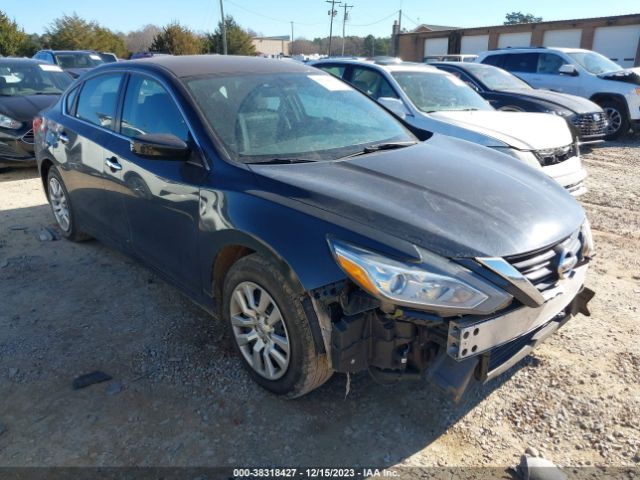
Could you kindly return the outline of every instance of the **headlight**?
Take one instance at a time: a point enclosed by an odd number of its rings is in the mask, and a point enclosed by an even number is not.
[[[592,258],[595,254],[595,247],[591,230],[589,221],[586,218],[581,227],[580,231],[582,239],[582,258]]]
[[[470,271],[455,263],[424,250],[419,250],[423,261],[415,265],[391,259],[381,255],[341,241],[330,239],[329,243],[337,263],[349,277],[368,293],[384,301],[397,305],[435,311],[442,314],[488,314],[509,304],[512,298],[509,294],[495,287],[476,276]]]
[[[0,114],[0,127],[8,129],[16,130],[22,127],[22,122],[15,120],[10,117]]]
[[[521,151],[508,147],[505,148],[501,147],[492,147],[497,151],[508,155],[528,165],[537,169],[542,168],[536,156],[532,152],[526,151]]]

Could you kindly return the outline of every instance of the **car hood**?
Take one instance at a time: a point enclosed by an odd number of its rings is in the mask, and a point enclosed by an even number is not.
[[[429,113],[430,117],[470,130],[480,133],[520,150],[536,150],[556,148],[571,144],[573,140],[571,133],[565,120],[557,115],[541,113],[511,112],[491,111],[444,111]]]
[[[499,91],[499,94],[513,96],[517,98],[528,98],[543,101],[579,114],[599,112],[603,111],[597,104],[585,98],[573,95],[540,89],[515,89]]]
[[[552,179],[508,156],[468,142],[436,134],[430,140],[411,147],[365,155],[344,160],[285,165],[250,165],[260,180],[262,195],[283,203],[299,202],[347,219],[346,225],[355,232],[367,230],[393,236],[447,257],[506,256],[532,251],[546,247],[567,237],[578,229],[584,219],[584,212],[577,202]],[[375,241],[376,234],[366,233]]]
[[[598,75],[599,77],[604,79],[640,85],[640,68],[631,68]]]
[[[34,116],[40,111],[50,106],[58,100],[59,95],[55,94],[53,95],[39,95],[0,97],[0,113],[7,115],[16,120],[23,122],[31,122]]]

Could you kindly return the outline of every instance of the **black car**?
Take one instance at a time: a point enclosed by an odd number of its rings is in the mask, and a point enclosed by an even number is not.
[[[101,66],[76,81],[57,104],[46,112],[35,134],[38,162],[46,194],[63,235],[74,242],[93,236],[143,261],[228,325],[230,337],[249,374],[263,387],[287,397],[299,396],[321,385],[335,372],[368,372],[383,384],[420,377],[423,373],[458,398],[474,378],[484,382],[508,368],[578,312],[584,312],[591,293],[582,287],[593,246],[584,211],[564,189],[546,175],[483,146],[437,135],[421,143],[401,122],[363,94],[330,75],[296,62],[233,56],[166,56]]]
[[[106,63],[97,52],[89,50],[85,51],[81,50],[41,50],[36,53],[33,58],[52,64],[57,65],[72,76],[76,78],[99,65]]]
[[[608,122],[605,114],[600,106],[585,98],[567,94],[533,88],[527,83],[505,70],[489,65],[477,63],[459,62],[435,62],[430,65],[454,74],[473,88],[495,108],[506,111],[517,111],[553,113],[564,117],[572,128],[581,143],[587,143],[604,139]]]
[[[61,94],[72,82],[72,78],[58,67],[34,60],[13,58],[0,58],[0,166],[24,164],[34,164],[33,134],[32,121],[36,114],[56,102]]]

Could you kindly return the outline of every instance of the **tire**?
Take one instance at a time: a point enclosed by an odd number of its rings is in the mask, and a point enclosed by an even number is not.
[[[70,201],[68,193],[61,176],[54,165],[49,170],[47,177],[47,196],[55,219],[63,237],[69,240],[76,242],[86,241],[92,237],[78,229],[75,212]],[[64,213],[66,209],[66,216]]]
[[[254,381],[269,391],[287,398],[299,397],[317,388],[327,381],[332,375],[327,356],[317,353],[308,319],[304,312],[299,296],[295,294],[288,280],[276,270],[271,263],[257,253],[239,259],[230,269],[224,280],[222,302],[222,313],[230,333],[230,339],[243,364]],[[284,348],[283,337],[287,342]]]
[[[606,99],[598,104],[603,108],[610,121],[610,126],[606,130],[607,133],[605,137],[606,140],[614,140],[627,133],[630,128],[630,122],[626,107],[622,102],[612,99]],[[611,125],[612,121],[615,125]]]

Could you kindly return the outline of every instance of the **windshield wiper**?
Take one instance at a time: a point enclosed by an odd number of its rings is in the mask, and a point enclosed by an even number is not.
[[[244,162],[246,164],[263,165],[268,164],[272,165],[277,164],[288,164],[307,163],[311,163],[316,160],[293,158],[272,158],[270,159],[260,161]]]
[[[409,141],[407,142],[392,142],[375,144],[364,147],[361,151],[348,155],[341,158],[350,158],[355,157],[361,155],[372,153],[384,150],[391,150],[395,149],[402,148],[414,145],[419,142]]]

